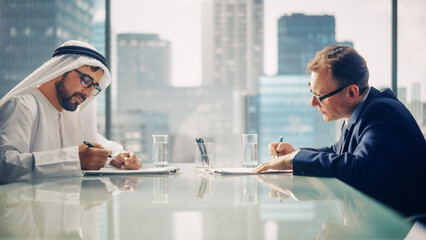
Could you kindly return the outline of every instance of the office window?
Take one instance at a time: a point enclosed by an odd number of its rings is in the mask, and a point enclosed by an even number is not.
[[[307,87],[310,77],[305,75],[306,64],[314,56],[315,52],[329,45],[338,44],[353,46],[367,59],[371,73],[370,84],[378,88],[391,87],[391,1],[362,2],[336,1],[331,0],[319,3],[315,1],[284,1],[280,0],[258,1],[127,1],[112,1],[111,14],[114,37],[118,43],[140,43],[116,46],[117,76],[113,99],[117,105],[112,120],[113,139],[119,141],[120,132],[114,129],[121,124],[118,119],[126,120],[125,115],[134,114],[149,127],[139,141],[150,144],[152,134],[168,134],[170,140],[170,161],[175,162],[188,162],[193,160],[193,137],[203,137],[215,142],[219,149],[228,149],[218,154],[218,160],[224,162],[239,161],[240,133],[259,133],[260,161],[267,160],[267,144],[282,135],[286,135],[286,140],[295,143],[296,147],[331,145],[339,133],[335,123],[324,123],[318,111],[309,106],[310,93]],[[151,146],[140,148],[146,151],[138,153],[147,161],[151,161]],[[201,95],[193,95],[186,90],[198,90]],[[277,109],[270,108],[268,104],[275,104]],[[158,122],[157,115],[162,117],[163,122]],[[135,72],[131,69],[144,69]],[[135,128],[141,123],[134,123]],[[300,128],[295,130],[288,126]]]
[[[125,145],[125,133],[119,127],[125,125],[133,132],[140,132],[132,140],[132,146],[136,146],[135,142],[146,144],[138,154],[149,162],[151,158],[151,134],[169,134],[171,162],[187,162],[193,159],[193,137],[202,137],[215,142],[219,149],[227,149],[217,154],[218,161],[228,162],[237,161],[241,133],[259,133],[260,161],[267,160],[266,145],[281,135],[288,137],[287,141],[296,143],[296,147],[330,145],[339,133],[334,123],[325,123],[317,111],[309,106],[308,76],[304,74],[306,64],[317,50],[332,44],[342,44],[355,47],[366,59],[370,70],[370,84],[378,89],[391,87],[391,0],[353,2],[348,0],[301,1],[279,0],[253,1],[244,0],[232,1],[203,0],[197,1],[174,0],[146,1],[127,0],[119,1],[112,0],[112,14],[111,71],[113,75],[112,92],[112,139]],[[82,39],[92,44],[105,55],[105,23],[104,0],[86,0],[64,1],[64,7],[59,7],[52,1],[41,4],[27,0],[18,2],[2,0],[0,9],[2,38],[0,49],[1,97],[32,71],[51,57],[51,51],[64,41],[71,39]],[[424,132],[426,124],[425,75],[426,64],[422,53],[426,51],[422,41],[426,34],[424,27],[426,2],[419,0],[399,2],[398,25],[398,97],[409,108]],[[98,96],[99,130],[105,133],[105,93]],[[310,130],[286,132],[287,124]]]
[[[426,37],[426,30],[423,25],[426,21],[426,15],[424,10],[426,10],[426,1],[399,1],[398,4],[398,98],[406,105],[417,121],[422,130],[423,134],[426,136],[426,63],[424,56],[426,52],[426,47],[423,42],[422,38]]]

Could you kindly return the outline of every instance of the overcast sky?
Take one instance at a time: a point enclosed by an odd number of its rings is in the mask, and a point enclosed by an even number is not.
[[[336,20],[336,35],[337,41],[352,41],[355,48],[366,58],[370,71],[370,84],[377,87],[391,87],[391,0],[361,0],[357,1],[349,0],[325,0],[317,1],[297,0],[264,0],[264,24],[265,32],[264,41],[265,61],[264,69],[266,74],[271,75],[277,73],[277,21],[281,15],[296,13],[302,13],[316,15],[334,15]],[[177,86],[192,86],[199,85],[201,81],[201,2],[206,0],[112,0],[112,25],[116,33],[152,33],[159,34],[162,39],[171,41],[172,51],[172,83]],[[409,1],[399,1],[398,11],[399,43],[399,79],[398,86],[405,86],[410,87],[413,81],[421,82],[422,92],[426,92],[426,61],[424,56],[426,52],[426,46],[423,41],[426,37],[426,0],[411,0]]]

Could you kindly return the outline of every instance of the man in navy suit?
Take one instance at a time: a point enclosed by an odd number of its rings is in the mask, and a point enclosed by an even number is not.
[[[315,57],[309,62],[307,69],[311,74],[310,91],[312,92],[311,107],[317,107],[326,122],[343,118],[345,121],[340,139],[332,146],[318,149],[308,148],[296,149],[288,143],[271,143],[269,147],[271,155],[274,159],[259,166],[255,171],[260,172],[270,169],[292,169],[294,175],[316,176],[323,177],[334,177],[382,201],[408,215],[418,214],[420,212],[426,213],[426,142],[415,120],[408,110],[395,96],[390,89],[380,91],[368,85],[369,73],[366,62],[362,56],[355,50],[349,47],[341,46],[330,46],[316,53]],[[275,157],[278,152],[279,156]]]

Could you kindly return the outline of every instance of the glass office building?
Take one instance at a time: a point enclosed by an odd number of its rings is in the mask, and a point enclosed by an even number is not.
[[[120,111],[140,109],[140,102],[137,101],[137,97],[142,89],[159,86],[169,86],[171,81],[170,77],[171,69],[171,61],[170,42],[162,39],[156,34],[117,34],[117,41],[118,79],[117,88],[118,92],[117,101]]]
[[[278,74],[305,74],[307,63],[314,57],[316,52],[328,46],[338,44],[353,47],[352,42],[337,42],[335,36],[335,17],[331,15],[308,15],[296,13],[294,14],[281,16],[278,22]]]
[[[203,77],[202,84],[206,86],[230,86],[238,90],[246,90],[251,95],[255,95],[258,90],[257,84],[258,78],[263,72],[263,41],[264,37],[263,32],[264,4],[263,0],[248,1],[246,0],[215,0],[202,2],[202,39]]]
[[[259,156],[269,156],[267,145],[270,143],[278,140],[280,136],[283,136],[285,142],[291,143],[295,148],[304,147],[316,147],[329,146],[334,143],[335,137],[335,122],[325,122],[317,109],[310,106],[311,96],[308,86],[309,78],[304,75],[277,75],[272,77],[264,76],[260,78],[259,98],[260,112],[259,110],[260,128],[260,152]],[[262,161],[269,159],[258,159]]]
[[[53,50],[68,40],[73,39],[88,42],[92,42],[92,17],[93,0],[25,0],[15,1],[1,0],[0,5],[0,81],[1,86],[0,91],[0,97],[2,97],[29,74],[52,57]]]

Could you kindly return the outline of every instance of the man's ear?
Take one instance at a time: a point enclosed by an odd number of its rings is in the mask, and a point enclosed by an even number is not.
[[[347,87],[347,95],[348,99],[347,97],[349,103],[352,103],[357,100],[357,99],[359,95],[359,89],[357,85],[355,84],[353,84]]]

